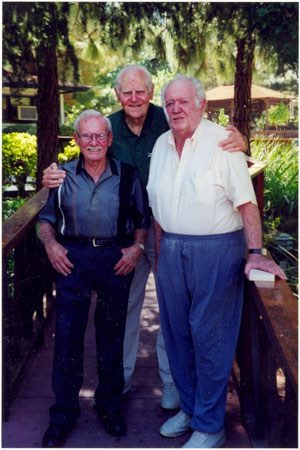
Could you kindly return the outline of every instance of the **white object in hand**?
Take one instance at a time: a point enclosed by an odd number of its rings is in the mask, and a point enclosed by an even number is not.
[[[264,271],[257,269],[251,269],[250,271],[249,280],[254,281],[267,281],[274,282],[275,278],[275,275],[269,272]]]

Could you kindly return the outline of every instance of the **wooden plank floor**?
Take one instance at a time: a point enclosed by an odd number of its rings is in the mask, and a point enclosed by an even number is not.
[[[131,391],[124,398],[124,412],[127,419],[128,431],[125,437],[118,438],[112,437],[106,433],[92,405],[93,393],[97,382],[93,318],[94,304],[90,312],[90,318],[85,341],[85,373],[84,384],[80,393],[81,415],[69,436],[65,446],[69,448],[180,448],[187,440],[191,433],[187,433],[180,437],[171,439],[160,437],[158,430],[162,423],[174,414],[174,411],[165,411],[160,407],[161,385],[159,376],[155,349],[156,335],[159,324],[158,308],[155,293],[153,275],[150,274],[141,321],[140,343],[137,364],[133,379]],[[45,333],[45,345],[33,354],[24,372],[15,398],[13,402],[9,421],[2,424],[2,448],[40,448],[42,436],[49,423],[48,409],[53,403],[53,395],[51,387],[51,378],[53,351],[55,314],[51,315]],[[240,422],[239,402],[231,379],[228,389],[228,401],[226,415],[227,448],[250,448],[250,442],[246,433]]]

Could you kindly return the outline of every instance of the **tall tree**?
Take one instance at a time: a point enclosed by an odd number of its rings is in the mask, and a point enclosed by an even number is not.
[[[235,78],[234,123],[243,134],[250,138],[251,86],[255,50],[258,46],[262,48],[266,59],[272,60],[276,65],[278,74],[283,73],[287,69],[298,70],[298,3],[280,2],[275,3],[257,2],[246,3],[238,2],[231,3],[205,2],[185,2],[139,3],[129,2],[123,4],[121,9],[115,8],[114,24],[108,24],[111,39],[115,38],[114,32],[120,25],[119,18],[125,15],[128,20],[127,28],[127,35],[131,37],[130,46],[133,50],[139,51],[144,40],[152,34],[153,49],[156,53],[156,57],[166,62],[169,56],[166,47],[166,35],[172,39],[179,70],[196,75],[201,74],[206,68],[206,56],[209,49],[208,44],[213,33],[216,37],[215,46],[221,53],[230,40],[234,39],[236,45]]]
[[[61,3],[57,2],[3,2],[3,62],[13,83],[25,82],[28,75],[37,75],[38,85],[37,114],[38,112],[37,131],[38,156],[36,180],[37,191],[42,187],[42,171],[53,161],[57,159],[58,144],[59,108],[59,100],[57,58],[59,56],[64,68],[71,60],[75,81],[78,82],[78,72],[77,59],[72,45],[69,40],[67,19],[69,11],[69,6],[68,2]]]
[[[237,48],[234,96],[234,125],[250,140],[251,87],[255,49],[258,44],[263,51],[266,59],[271,59],[277,65],[277,74],[282,74],[286,69],[298,70],[298,3],[281,2],[277,3],[266,3],[260,2],[246,3],[237,2],[233,3],[210,3],[207,18],[212,23],[216,22],[220,42],[225,42],[228,36],[234,36]]]

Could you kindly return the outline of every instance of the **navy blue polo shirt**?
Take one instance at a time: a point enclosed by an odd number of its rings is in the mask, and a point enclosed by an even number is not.
[[[109,116],[112,125],[113,135],[113,141],[109,151],[114,158],[132,165],[135,167],[142,185],[145,189],[148,182],[150,159],[155,142],[160,135],[169,130],[169,126],[162,108],[150,103],[146,118],[140,136],[138,136],[132,132],[126,123],[124,111],[121,110]]]
[[[82,157],[58,167],[66,171],[66,177],[61,186],[50,191],[48,202],[40,213],[38,221],[50,223],[60,234],[73,237],[92,238],[111,238],[117,236],[120,205],[121,162],[111,158],[107,159],[106,169],[96,184],[84,168]],[[130,234],[135,229],[147,228],[149,224],[149,218],[147,214],[148,204],[136,172],[132,169],[133,176],[128,179],[129,186],[128,205],[121,209],[125,215],[123,222],[126,229],[125,234]]]

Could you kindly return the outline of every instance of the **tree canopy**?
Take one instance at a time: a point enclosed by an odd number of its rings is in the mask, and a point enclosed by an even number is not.
[[[54,2],[3,2],[3,59],[4,67],[7,71],[7,76],[14,82],[26,81],[27,75],[37,75],[38,85],[37,111],[38,115],[37,130],[38,153],[37,168],[37,189],[41,188],[42,170],[50,164],[57,157],[59,106],[57,63],[58,56],[64,68],[70,63],[72,67],[75,81],[79,80],[77,57],[69,38],[68,22],[69,4]],[[64,79],[65,72],[61,72]]]
[[[270,61],[276,74],[283,74],[287,69],[298,70],[298,2],[231,2],[227,3],[203,2],[3,2],[3,64],[14,79],[23,79],[29,73],[38,75],[38,159],[37,184],[39,188],[43,168],[57,157],[58,111],[58,74],[61,80],[67,78],[78,82],[80,78],[79,62],[82,76],[101,86],[100,75],[112,78],[118,67],[128,63],[145,62],[151,72],[155,71],[167,77],[176,72],[202,77],[206,72],[206,80],[226,79],[235,64],[235,103],[234,122],[243,133],[249,137],[250,89],[254,64],[255,50],[263,55],[264,59]],[[91,61],[98,70],[96,75],[91,68]],[[164,82],[159,78],[159,88]],[[104,105],[96,102],[97,107]]]

